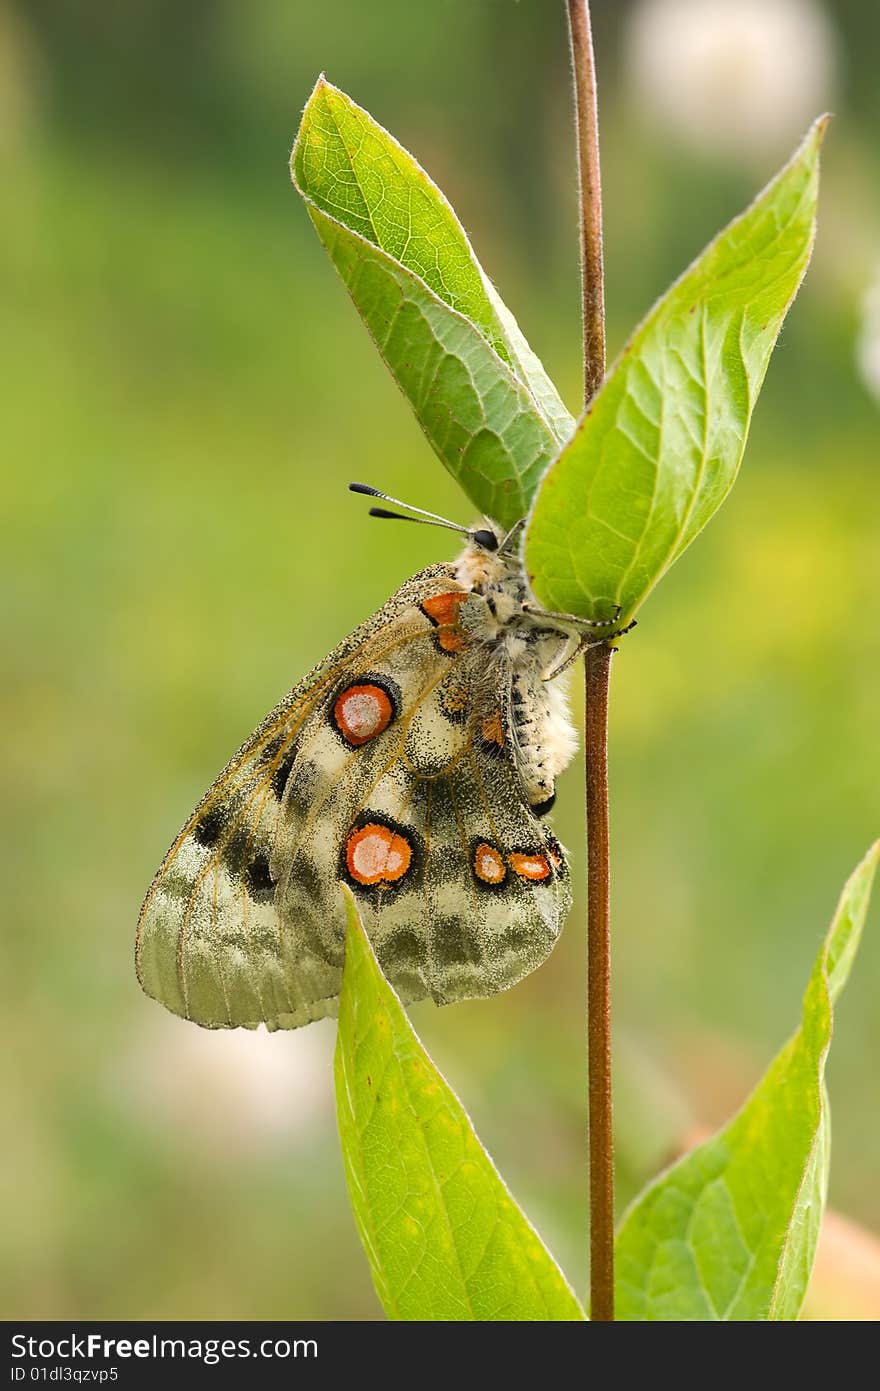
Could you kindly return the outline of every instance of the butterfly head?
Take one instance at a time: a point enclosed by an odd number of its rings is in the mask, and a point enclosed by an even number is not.
[[[467,543],[456,564],[457,577],[469,588],[479,591],[502,585],[512,578],[520,579],[522,575],[522,566],[519,553],[519,542],[522,526],[521,522],[510,530],[506,530],[484,517],[484,525],[477,525],[469,530]]]

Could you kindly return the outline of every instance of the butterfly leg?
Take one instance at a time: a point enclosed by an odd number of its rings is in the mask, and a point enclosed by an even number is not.
[[[554,680],[568,669],[584,650],[593,645],[598,646],[599,642],[591,643],[587,634],[583,634],[579,637],[571,636],[568,641],[561,657],[541,679],[545,682]],[[633,619],[628,625],[608,635],[601,642],[612,640],[629,632],[636,626],[637,620]]]
[[[534,618],[562,623],[575,628],[602,628],[611,627],[616,622],[620,615],[621,609],[619,605],[615,606],[615,612],[610,618],[602,620],[592,620],[573,615],[549,611],[525,602],[522,607],[524,613]]]
[[[585,647],[589,647],[589,639],[585,633],[571,633],[564,646],[562,654],[541,677],[542,682],[555,682],[557,676],[562,676],[580,656]]]
[[[570,667],[580,654],[586,644],[586,635],[568,634],[565,644],[561,654],[548,670],[541,675],[541,681],[547,682],[555,679]]]

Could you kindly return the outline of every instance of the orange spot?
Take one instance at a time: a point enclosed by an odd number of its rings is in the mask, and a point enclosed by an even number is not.
[[[531,882],[539,882],[549,877],[551,870],[547,857],[540,853],[514,853],[509,856],[510,866],[518,876]]]
[[[431,621],[440,629],[437,640],[442,650],[449,652],[461,651],[467,644],[467,638],[457,629],[459,605],[467,599],[467,593],[458,591],[434,596],[422,604],[422,610]]]
[[[496,744],[501,749],[504,745],[504,733],[499,709],[495,711],[490,717],[482,722],[482,735],[485,741]]]
[[[413,852],[408,841],[401,835],[380,824],[369,823],[350,834],[346,844],[346,864],[352,878],[359,884],[386,886],[401,879],[410,867]]]
[[[493,847],[485,843],[479,843],[475,849],[473,857],[473,868],[477,878],[488,884],[500,884],[506,876],[506,868],[501,854]]]
[[[562,865],[564,863],[561,855],[551,844],[548,849],[549,858],[554,870],[558,870]]]
[[[356,747],[364,744],[385,730],[393,717],[394,711],[390,698],[383,688],[373,684],[361,684],[348,687],[335,701],[333,715],[337,727],[347,742]]]
[[[422,604],[422,608],[426,615],[438,626],[455,626],[458,620],[458,609],[461,603],[467,598],[467,593],[457,591],[438,595],[428,599]]]

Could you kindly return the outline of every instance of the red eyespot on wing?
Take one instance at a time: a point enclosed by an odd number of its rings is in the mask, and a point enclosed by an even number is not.
[[[345,855],[348,872],[356,883],[367,886],[384,886],[400,881],[409,869],[412,859],[412,847],[405,837],[378,823],[369,823],[351,832],[346,843]]]
[[[391,699],[386,691],[376,684],[366,683],[353,685],[347,688],[337,697],[333,709],[333,718],[337,728],[345,740],[355,748],[368,742],[386,729],[395,713]]]
[[[479,843],[474,849],[472,862],[474,872],[478,880],[489,885],[499,885],[504,881],[507,871],[503,858],[497,849],[486,843]]]
[[[530,882],[540,882],[550,877],[551,869],[547,857],[542,853],[512,853],[509,857],[510,866],[520,878]]]
[[[449,652],[461,651],[467,644],[467,638],[458,630],[459,606],[468,597],[466,593],[458,591],[434,596],[426,600],[421,606],[423,612],[440,630],[437,635],[437,641],[442,650]]]

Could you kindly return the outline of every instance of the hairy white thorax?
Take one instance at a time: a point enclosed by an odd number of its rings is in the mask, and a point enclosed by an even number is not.
[[[579,637],[575,627],[532,610],[526,574],[518,552],[505,548],[492,552],[477,544],[468,544],[454,566],[456,578],[472,595],[462,608],[461,623],[473,642],[470,660],[484,664],[487,684],[509,693],[513,754],[526,799],[535,808],[549,807],[555,795],[555,779],[573,758],[578,743],[568,710],[565,674],[555,675],[578,649]],[[493,532],[502,543],[504,534],[493,525]]]

